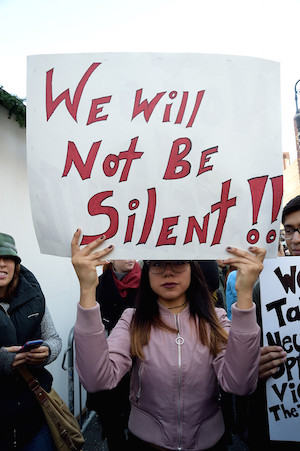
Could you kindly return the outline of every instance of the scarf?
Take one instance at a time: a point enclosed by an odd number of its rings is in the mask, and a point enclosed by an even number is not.
[[[126,297],[130,289],[137,289],[139,286],[141,274],[141,269],[137,261],[135,264],[132,270],[127,273],[122,279],[123,280],[119,280],[114,273],[114,272],[111,265],[110,269],[112,273],[114,281],[117,288],[121,297]]]

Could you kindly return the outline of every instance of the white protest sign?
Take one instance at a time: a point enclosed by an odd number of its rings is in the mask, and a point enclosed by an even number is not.
[[[236,56],[197,54],[101,53],[95,54],[43,55],[28,57],[27,134],[28,171],[34,224],[41,252],[64,256],[70,255],[70,240],[78,226],[82,229],[82,245],[105,233],[108,244],[114,244],[113,258],[205,259],[223,258],[228,245],[246,248],[252,244],[267,248],[269,257],[276,255],[280,222],[280,210],[283,186],[282,171],[279,64],[268,60]]]
[[[260,276],[261,305],[262,315],[264,345],[272,345],[281,346],[287,353],[286,362],[280,366],[278,372],[267,381],[267,401],[270,436],[270,440],[291,441],[300,441],[299,419],[300,415],[300,362],[299,358],[300,348],[300,257],[283,257],[264,261],[264,268]]]

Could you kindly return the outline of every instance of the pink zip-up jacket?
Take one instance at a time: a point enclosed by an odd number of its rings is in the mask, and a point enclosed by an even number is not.
[[[149,343],[144,348],[145,360],[132,359],[130,353],[130,324],[135,309],[126,309],[107,340],[101,319],[99,305],[86,310],[79,305],[74,333],[76,352],[76,366],[81,383],[89,392],[110,389],[116,386],[126,372],[132,369],[130,393],[131,411],[129,421],[129,430],[142,440],[170,450],[195,451],[211,447],[220,439],[224,432],[224,422],[218,401],[220,385],[225,391],[244,396],[254,391],[257,383],[260,352],[260,329],[256,322],[255,306],[248,310],[238,309],[234,303],[232,307],[232,323],[227,317],[224,309],[216,309],[222,327],[229,332],[227,346],[214,358],[210,353],[208,347],[203,345],[198,337],[194,321],[190,316],[188,305],[180,314],[174,314],[160,304],[160,314],[164,322],[179,330],[178,334],[152,327]]]

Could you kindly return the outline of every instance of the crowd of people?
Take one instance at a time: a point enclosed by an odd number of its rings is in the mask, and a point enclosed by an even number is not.
[[[262,346],[259,281],[266,250],[251,245],[247,251],[227,246],[228,258],[221,261],[153,260],[108,260],[114,246],[105,246],[105,235],[84,247],[79,246],[80,228],[72,239],[72,262],[80,283],[80,296],[74,333],[76,352],[76,366],[80,380],[88,392],[86,405],[97,412],[102,431],[102,438],[107,440],[110,451],[193,450],[226,450],[230,442],[232,432],[238,431],[249,450],[299,450],[300,442],[276,442],[270,440],[268,429],[266,395],[266,382],[286,360],[286,353],[281,346]],[[49,392],[52,384],[52,375],[44,368],[60,355],[61,343],[47,307],[40,285],[32,273],[22,265],[13,237],[0,232],[0,378],[1,382],[0,411],[0,449],[4,451],[15,449],[25,451],[56,450],[42,409],[18,371],[18,366],[27,365],[43,388]],[[288,255],[300,256],[300,195],[284,206],[282,218]],[[42,339],[42,343],[35,348],[23,351],[21,345],[33,339]]]

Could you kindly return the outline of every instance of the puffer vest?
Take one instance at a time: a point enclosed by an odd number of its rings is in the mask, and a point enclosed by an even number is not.
[[[11,374],[0,374],[0,450],[16,449],[31,440],[45,422],[44,416],[40,407],[26,383],[16,370]],[[24,344],[26,341],[41,338],[41,323],[45,310],[45,299],[38,282],[32,273],[22,265],[15,295],[11,301],[7,313],[0,305],[0,347],[5,347]],[[40,367],[28,366],[33,375],[37,378],[45,390],[49,392],[52,384],[52,376],[48,371]]]

